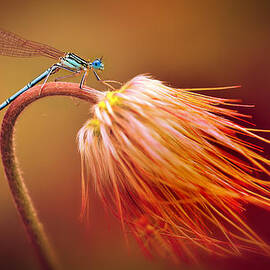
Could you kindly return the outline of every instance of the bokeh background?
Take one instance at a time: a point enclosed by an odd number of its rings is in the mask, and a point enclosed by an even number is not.
[[[149,73],[173,86],[182,87],[204,87],[242,84],[242,89],[210,92],[211,95],[237,98],[241,98],[244,103],[255,104],[255,108],[243,111],[254,116],[252,121],[260,128],[270,129],[270,2],[266,0],[254,1],[245,0],[163,1],[154,0],[142,1],[111,1],[107,0],[97,1],[44,1],[11,0],[1,1],[0,18],[0,26],[33,40],[43,42],[65,51],[72,51],[83,57],[92,59],[103,55],[105,64],[104,78],[125,81],[138,74]],[[63,97],[50,97],[36,102],[27,108],[17,123],[15,140],[16,149],[25,180],[40,216],[65,269],[192,269],[270,269],[270,260],[264,257],[251,255],[235,258],[224,258],[206,257],[201,264],[195,266],[181,265],[175,266],[163,260],[148,261],[142,256],[139,249],[131,239],[127,249],[118,223],[112,216],[106,214],[95,195],[91,193],[91,213],[89,226],[86,227],[79,222],[80,202],[80,161],[76,143],[76,133],[89,116],[89,107],[86,103]],[[1,165],[0,172],[0,269],[37,269],[37,264],[19,218],[16,212]],[[4,100],[53,63],[50,59],[43,58],[23,59],[0,57],[0,100]],[[249,205],[245,214],[247,221],[266,241],[270,242],[270,212]],[[90,76],[87,84],[99,88],[94,77]],[[265,148],[265,156],[270,157],[270,147],[262,144]],[[4,111],[1,111],[0,118],[3,119]]]

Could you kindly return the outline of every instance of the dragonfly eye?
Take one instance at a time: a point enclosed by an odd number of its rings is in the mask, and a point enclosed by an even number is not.
[[[104,65],[103,64],[100,60],[101,59],[97,59],[93,61],[92,64],[92,65],[95,69],[102,70],[104,69]]]

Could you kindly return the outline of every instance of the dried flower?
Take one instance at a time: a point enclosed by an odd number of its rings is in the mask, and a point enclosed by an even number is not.
[[[254,176],[254,170],[270,174],[265,167],[270,161],[258,154],[255,146],[238,137],[244,135],[266,141],[228,118],[244,117],[240,113],[225,106],[230,106],[237,101],[205,96],[194,91],[202,89],[175,89],[149,77],[140,75],[128,82],[119,90],[100,94],[99,102],[93,107],[92,119],[87,121],[78,134],[79,149],[81,154],[83,169],[83,215],[87,208],[89,182],[91,182],[106,206],[112,210],[120,219],[124,229],[129,228],[133,233],[144,251],[150,255],[154,253],[171,257],[176,260],[180,258],[196,259],[195,252],[197,247],[218,255],[239,254],[244,250],[269,254],[270,249],[242,219],[245,204],[250,203],[268,208],[270,204],[269,195],[269,183]]]

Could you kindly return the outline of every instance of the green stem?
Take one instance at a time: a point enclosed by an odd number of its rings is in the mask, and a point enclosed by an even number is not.
[[[18,211],[24,224],[26,230],[40,263],[41,269],[48,270],[52,270],[59,269],[58,264],[45,232],[34,207],[30,196],[24,182],[21,172],[18,168],[18,164],[14,150],[13,137],[14,127],[16,120],[20,114],[29,104],[38,99],[48,96],[58,95],[71,96],[88,101],[92,104],[97,100],[96,90],[83,91],[78,88],[78,84],[61,82],[59,83],[50,83],[46,84],[40,95],[40,86],[36,86],[27,91],[16,99],[9,107],[4,116],[1,131],[1,141],[0,141],[2,160],[9,186]]]

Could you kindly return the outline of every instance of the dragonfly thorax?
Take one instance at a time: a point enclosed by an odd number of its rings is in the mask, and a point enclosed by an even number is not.
[[[89,68],[89,62],[81,58],[75,54],[73,53],[67,53],[68,54],[64,54],[66,55],[59,60],[61,60],[61,64],[70,68],[78,70],[82,69],[86,69]]]

